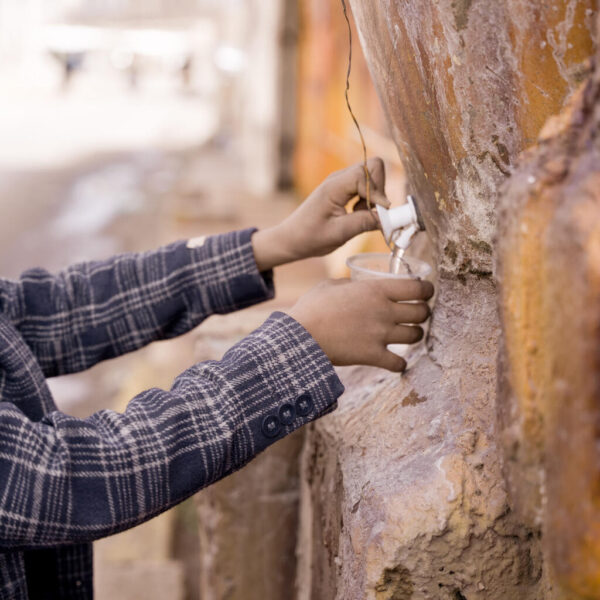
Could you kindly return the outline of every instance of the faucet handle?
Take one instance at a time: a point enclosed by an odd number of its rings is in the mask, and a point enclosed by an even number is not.
[[[379,219],[382,226],[382,231],[387,244],[390,245],[400,234],[401,230],[410,227],[415,227],[415,232],[426,229],[422,220],[415,201],[412,196],[408,196],[406,204],[390,209],[386,209],[378,205],[376,207]]]

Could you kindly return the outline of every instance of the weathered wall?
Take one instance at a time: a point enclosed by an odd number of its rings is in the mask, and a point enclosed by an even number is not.
[[[575,598],[600,598],[600,509],[598,449],[598,430],[600,301],[600,66],[597,58],[593,77],[583,86],[560,116],[547,124],[538,146],[526,153],[503,196],[499,236],[500,276],[502,284],[502,315],[505,334],[503,348],[503,376],[499,408],[508,460],[506,467],[511,496],[521,519],[542,527],[548,567],[553,577]]]
[[[304,453],[300,552],[299,597],[305,599],[510,599],[557,598],[561,596],[542,554],[537,520],[512,510],[503,475],[503,450],[497,425],[497,352],[501,336],[494,258],[499,192],[522,150],[533,144],[547,118],[561,110],[567,97],[587,75],[586,61],[592,54],[596,3],[591,0],[558,0],[550,2],[527,0],[441,0],[435,3],[418,0],[352,1],[369,67],[407,172],[409,189],[419,200],[438,259],[438,296],[429,341],[430,352],[404,377],[358,368],[344,373],[348,391],[340,409],[314,427]],[[556,495],[558,505],[548,510],[559,528],[577,511],[569,493]],[[575,565],[585,538],[575,536],[566,551],[555,542],[556,563]],[[526,250],[513,263],[533,268],[538,264]],[[549,446],[573,458],[563,436]],[[577,487],[591,498],[592,475]],[[551,413],[555,425],[567,417],[558,409]],[[565,302],[566,289],[556,284],[556,296]],[[566,468],[563,458],[552,463],[554,472]],[[519,337],[509,338],[509,349],[518,350]],[[590,214],[582,209],[578,223],[585,223]],[[585,336],[581,328],[594,322],[575,327],[575,336]],[[566,369],[555,361],[553,374]],[[568,269],[567,258],[554,269]],[[530,327],[522,317],[517,327]],[[593,515],[591,499],[586,514]]]

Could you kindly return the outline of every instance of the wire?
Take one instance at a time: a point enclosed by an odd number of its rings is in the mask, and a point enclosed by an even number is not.
[[[345,97],[348,110],[350,114],[358,132],[362,146],[363,154],[363,167],[366,178],[366,200],[368,211],[372,210],[371,195],[371,177],[368,168],[368,157],[366,143],[359,123],[353,111],[349,97],[350,85],[350,80],[352,68],[353,46],[353,42],[352,29],[345,0],[341,0],[344,16],[348,26],[349,40],[349,52],[348,67],[346,81]]]

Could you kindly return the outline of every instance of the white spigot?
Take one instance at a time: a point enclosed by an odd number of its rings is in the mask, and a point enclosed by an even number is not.
[[[412,224],[407,227],[401,230],[400,234],[393,239],[393,244],[404,251],[409,247],[411,243],[413,238],[419,231],[416,225]]]
[[[376,206],[384,237],[388,245],[395,245],[405,250],[410,244],[414,235],[425,228],[413,196],[408,196],[406,204],[388,210],[378,205]]]

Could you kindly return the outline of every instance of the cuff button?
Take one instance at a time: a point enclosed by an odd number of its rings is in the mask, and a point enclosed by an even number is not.
[[[280,421],[278,417],[274,415],[270,415],[265,417],[262,423],[262,431],[265,436],[269,438],[274,438],[278,436],[281,431],[281,425]]]
[[[295,418],[296,414],[296,409],[292,404],[286,403],[281,406],[279,410],[279,418],[281,423],[286,426],[292,424]]]
[[[312,398],[309,393],[305,393],[297,398],[296,403],[296,410],[298,415],[302,417],[308,416],[311,412],[314,406]]]

